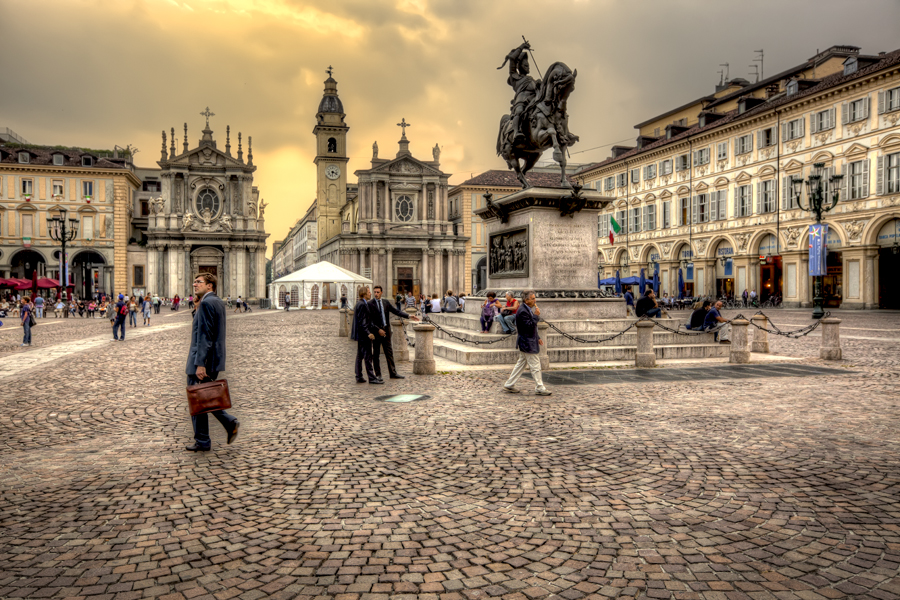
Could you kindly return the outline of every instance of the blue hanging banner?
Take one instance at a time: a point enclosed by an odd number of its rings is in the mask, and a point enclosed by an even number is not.
[[[828,224],[812,224],[809,230],[809,276],[822,276],[827,274],[826,258],[827,252],[826,238],[828,234]]]
[[[731,258],[727,258],[725,262],[724,269],[724,274],[726,278],[733,278],[733,261]]]

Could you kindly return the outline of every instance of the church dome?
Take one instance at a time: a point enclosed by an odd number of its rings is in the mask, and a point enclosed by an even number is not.
[[[337,94],[337,82],[330,76],[325,82],[325,89],[323,97],[318,108],[318,113],[336,113],[343,114],[344,111],[342,103]]]

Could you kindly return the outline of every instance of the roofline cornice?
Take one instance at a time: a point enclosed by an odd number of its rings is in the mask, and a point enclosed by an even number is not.
[[[35,172],[43,171],[46,176],[52,176],[53,174],[84,175],[88,174],[98,176],[124,176],[137,186],[141,186],[141,181],[132,171],[125,169],[91,168],[47,165],[38,165],[15,163],[0,163],[0,172],[8,171]]]

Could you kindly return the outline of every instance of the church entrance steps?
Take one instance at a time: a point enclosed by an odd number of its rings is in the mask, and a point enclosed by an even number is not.
[[[450,340],[435,338],[434,343],[434,355],[465,365],[512,365],[518,360],[519,352],[514,348],[477,347]],[[554,348],[549,344],[548,353],[551,366],[563,363],[616,362],[634,362],[637,345],[601,346],[582,345],[572,348]],[[727,358],[729,353],[729,345],[713,343],[708,344],[672,345],[655,346],[654,351],[658,360]]]

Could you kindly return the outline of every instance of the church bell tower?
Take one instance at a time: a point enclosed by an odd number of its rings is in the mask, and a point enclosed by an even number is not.
[[[337,92],[337,82],[332,76],[332,67],[327,70],[329,77],[325,81],[324,95],[319,105],[316,117],[316,125],[313,130],[317,141],[317,154],[314,162],[317,166],[317,224],[319,245],[341,233],[341,208],[346,202],[348,156],[347,158],[346,137],[349,128],[345,123],[343,106]]]

